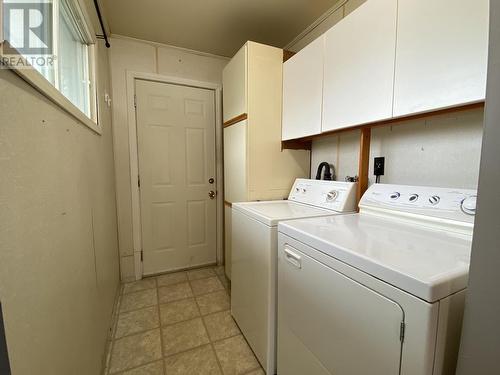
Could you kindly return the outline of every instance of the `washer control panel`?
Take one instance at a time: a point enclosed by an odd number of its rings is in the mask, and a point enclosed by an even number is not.
[[[297,179],[294,184],[288,198],[291,201],[312,205],[318,207],[334,210],[340,212],[352,212],[356,210],[356,193],[357,183],[319,180],[305,179]]]
[[[427,187],[398,185],[378,184],[373,184],[366,192],[363,196],[360,203],[360,207],[374,207],[419,214],[446,219],[472,222],[476,211],[477,191],[468,189],[439,188]]]

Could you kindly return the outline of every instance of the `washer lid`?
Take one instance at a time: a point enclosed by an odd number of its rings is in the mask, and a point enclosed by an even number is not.
[[[405,224],[392,220],[365,215],[355,214],[293,221],[279,224],[279,231],[320,251],[424,300],[434,302],[463,289],[467,286],[471,247],[471,240],[470,236]]]
[[[298,219],[321,216],[332,215],[338,214],[334,211],[315,207],[308,205],[282,200],[280,201],[270,201],[252,202],[234,203],[232,206],[234,210],[238,210],[251,217],[269,226],[276,226],[280,220],[285,220]]]

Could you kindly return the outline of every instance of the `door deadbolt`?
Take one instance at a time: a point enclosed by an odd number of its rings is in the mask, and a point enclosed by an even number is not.
[[[215,191],[210,191],[208,194],[208,195],[210,199],[214,199],[216,195]]]
[[[209,178],[208,182],[211,184],[215,183],[214,182],[214,178]]]

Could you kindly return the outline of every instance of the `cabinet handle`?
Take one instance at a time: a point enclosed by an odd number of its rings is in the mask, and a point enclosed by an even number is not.
[[[286,248],[284,249],[285,257],[286,261],[295,267],[299,269],[301,269],[301,256]]]

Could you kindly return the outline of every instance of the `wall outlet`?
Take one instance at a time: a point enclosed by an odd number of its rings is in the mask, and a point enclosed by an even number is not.
[[[382,176],[384,175],[385,167],[385,157],[375,157],[374,160],[374,175],[377,176]]]

